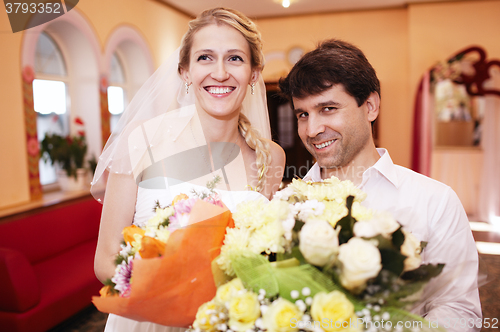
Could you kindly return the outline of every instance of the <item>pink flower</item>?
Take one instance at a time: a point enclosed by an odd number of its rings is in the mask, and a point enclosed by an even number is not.
[[[115,283],[115,289],[119,291],[121,297],[126,297],[130,296],[131,285],[130,282],[132,275],[133,261],[132,257],[128,257],[127,261],[123,260],[121,264],[117,266],[115,270],[115,274],[111,280]]]
[[[108,85],[108,81],[106,76],[102,76],[100,80],[100,90],[103,92],[107,92]]]
[[[174,208],[175,212],[173,216],[169,218],[170,222],[170,226],[173,228],[178,228],[183,227],[187,225],[189,219],[189,215],[193,206],[198,199],[196,198],[188,198],[190,199],[181,200],[175,203]]]
[[[39,144],[37,139],[33,137],[29,139],[27,145],[28,154],[32,156],[36,156],[39,152]]]
[[[216,193],[204,199],[203,200],[207,202],[220,207],[224,207],[224,206],[221,199],[220,200],[220,196]]]
[[[30,66],[25,66],[22,72],[22,76],[25,82],[27,83],[31,83],[34,79],[34,72],[32,67]]]

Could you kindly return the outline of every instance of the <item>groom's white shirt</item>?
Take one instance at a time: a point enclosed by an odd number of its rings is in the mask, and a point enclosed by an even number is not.
[[[350,170],[363,173],[360,189],[367,193],[367,199],[361,204],[374,210],[389,211],[408,230],[412,232],[419,240],[429,242],[422,254],[423,263],[446,263],[443,273],[429,282],[420,301],[411,312],[425,316],[430,322],[438,322],[439,327],[445,327],[449,331],[479,331],[481,328],[471,327],[473,323],[480,323],[482,315],[478,289],[478,255],[466,213],[456,193],[446,185],[408,169],[393,163],[386,149],[377,149],[381,157],[374,165],[367,169]],[[304,180],[321,181],[320,166],[316,163],[305,176]],[[466,319],[468,327],[463,328],[461,317]]]

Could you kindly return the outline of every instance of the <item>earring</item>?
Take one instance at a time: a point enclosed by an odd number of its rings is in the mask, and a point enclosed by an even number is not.
[[[186,92],[187,95],[189,92],[189,86],[192,84],[190,83],[185,82]]]
[[[256,83],[251,83],[250,88],[251,86],[251,94],[254,95],[255,91],[254,92],[255,84]]]

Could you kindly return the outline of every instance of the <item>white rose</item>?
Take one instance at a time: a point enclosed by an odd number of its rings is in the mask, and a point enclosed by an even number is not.
[[[315,220],[307,223],[303,226],[299,234],[299,248],[307,262],[317,266],[324,266],[335,261],[338,250],[338,233],[327,221],[321,220]]]
[[[361,239],[362,238],[352,237],[347,243],[340,245],[338,259],[340,262],[341,271],[340,278],[341,284],[347,289],[355,293],[360,293],[366,286],[366,281],[378,275],[378,274],[382,268],[381,261],[381,256],[379,250],[372,242]]]
[[[417,269],[421,264],[421,258],[420,253],[421,249],[420,242],[411,232],[407,231],[403,227],[402,231],[405,237],[405,240],[403,244],[400,249],[403,255],[407,256],[404,262],[404,272],[409,271]]]
[[[357,221],[354,225],[353,230],[355,236],[358,237],[371,238],[376,236],[379,234],[375,224],[374,222],[362,220],[361,221]]]
[[[386,212],[376,212],[371,219],[367,220],[361,220],[355,223],[353,230],[356,237],[371,238],[376,236],[380,234],[381,235],[386,238],[391,239],[393,234],[401,225],[394,219],[390,213]]]
[[[373,215],[372,221],[375,222],[377,228],[379,233],[383,235],[386,238],[392,238],[392,234],[400,227],[400,225],[392,216],[389,212],[378,212]]]

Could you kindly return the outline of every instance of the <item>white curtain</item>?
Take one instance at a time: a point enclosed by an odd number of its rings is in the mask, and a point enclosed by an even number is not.
[[[484,162],[479,197],[479,217],[481,221],[487,221],[494,224],[500,225],[500,96],[496,95],[486,95],[484,98],[484,118],[482,122],[483,129],[482,132],[482,147],[484,151]],[[500,90],[500,71],[495,68],[491,68],[490,73],[492,77],[486,86],[490,89]]]

